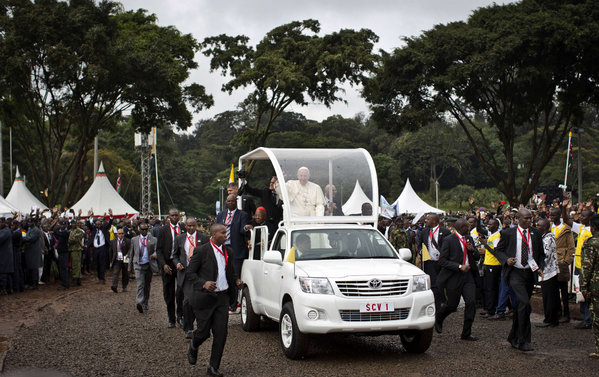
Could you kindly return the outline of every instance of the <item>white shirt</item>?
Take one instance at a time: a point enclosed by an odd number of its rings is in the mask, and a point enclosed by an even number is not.
[[[460,245],[462,250],[462,253],[464,253],[464,247],[466,247],[466,254],[465,261],[463,264],[464,266],[469,265],[469,260],[467,250],[467,242],[466,237],[463,236],[456,231],[456,233],[455,233],[458,237],[460,241]],[[464,243],[466,243],[466,246],[464,246]]]
[[[224,245],[220,246],[221,251],[220,251],[211,243],[215,257],[217,261],[218,267],[218,271],[216,283],[217,287],[216,288],[216,292],[225,291],[228,289],[228,283],[226,277],[226,261],[224,256],[221,252],[225,253],[223,249]]]
[[[188,264],[193,250],[197,244],[197,240],[196,238],[197,232],[192,233],[194,234],[187,234],[185,243],[184,244],[184,249],[186,253],[187,260]],[[193,241],[194,244],[191,243],[190,240]]]
[[[515,255],[516,260],[515,267],[522,269],[530,268],[529,262],[526,266],[522,266],[521,261],[522,239],[521,234],[524,234],[524,229],[518,225],[516,235],[517,233],[517,240],[516,257]],[[528,260],[532,259],[532,237],[530,233],[530,228],[526,229],[527,233],[527,240],[529,248],[529,256]]]
[[[585,230],[590,232],[590,226],[584,226],[583,224],[575,222],[573,222],[571,229],[574,233],[579,234],[580,232]]]
[[[94,247],[98,248],[99,247],[103,246],[105,244],[105,240],[103,232],[100,228],[97,228],[96,230],[96,234],[94,238]]]
[[[438,261],[440,256],[440,250],[437,249],[431,241],[431,239],[430,235],[433,234],[433,238],[435,242],[438,246],[439,229],[439,225],[438,225],[434,228],[430,229],[429,235],[427,236],[428,250],[431,260]]]

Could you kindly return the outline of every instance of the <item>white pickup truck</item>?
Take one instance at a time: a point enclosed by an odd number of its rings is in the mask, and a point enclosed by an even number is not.
[[[267,157],[272,163],[282,189],[283,203],[291,202],[285,189],[285,180],[298,166],[310,165],[311,175],[317,166],[337,167],[336,175],[326,171],[316,175],[324,178],[312,178],[322,187],[331,182],[339,188],[346,182],[356,182],[353,191],[344,202],[342,216],[294,216],[290,207],[284,207],[284,218],[269,244],[268,227],[256,227],[252,233],[250,257],[244,261],[241,275],[244,285],[241,301],[241,320],[244,331],[255,331],[260,328],[261,316],[278,322],[282,349],[287,357],[294,359],[303,357],[307,351],[310,334],[350,333],[365,335],[398,334],[407,352],[425,352],[430,346],[435,316],[434,298],[430,286],[430,277],[407,261],[412,256],[408,249],[395,250],[376,228],[377,214],[354,214],[367,199],[373,208],[378,208],[378,190],[372,161],[366,150],[296,150],[299,163],[291,164],[288,150],[276,150],[261,148],[242,157],[239,162]],[[339,175],[340,166],[345,168],[344,180],[331,178]],[[352,209],[352,196],[360,197]],[[357,162],[360,158],[364,159],[364,168]]]

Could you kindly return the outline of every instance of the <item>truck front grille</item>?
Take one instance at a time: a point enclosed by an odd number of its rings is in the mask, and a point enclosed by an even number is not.
[[[397,280],[381,280],[381,284],[379,288],[372,288],[369,284],[370,280],[352,281],[337,281],[335,282],[342,295],[349,297],[372,297],[395,296],[402,295],[407,291],[409,284],[409,279],[399,279]]]
[[[342,320],[348,322],[369,322],[384,321],[401,320],[405,319],[409,316],[410,308],[400,308],[395,310],[391,312],[361,313],[360,310],[340,310],[339,312]]]

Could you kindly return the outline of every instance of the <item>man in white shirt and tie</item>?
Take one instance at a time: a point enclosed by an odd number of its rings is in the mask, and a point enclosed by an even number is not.
[[[101,284],[105,284],[105,272],[107,267],[108,257],[108,241],[110,240],[109,231],[112,225],[113,219],[113,214],[111,209],[109,209],[109,213],[110,217],[107,223],[104,218],[106,214],[100,219],[96,219],[93,224],[88,220],[86,224],[91,231],[91,237],[90,239],[93,250],[93,256],[97,271],[98,279]],[[88,219],[90,219],[94,216],[91,210],[88,214]]]

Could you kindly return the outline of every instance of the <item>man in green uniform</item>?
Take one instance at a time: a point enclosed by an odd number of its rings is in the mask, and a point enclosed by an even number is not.
[[[85,233],[81,227],[79,220],[73,222],[73,227],[70,233],[68,241],[68,246],[70,254],[72,271],[72,277],[77,285],[81,285],[81,260],[85,239]]]
[[[599,359],[599,215],[596,214],[591,217],[590,222],[592,237],[585,242],[582,252],[582,267],[580,283],[580,288],[586,302],[589,303],[592,321],[592,327],[595,340],[595,352],[589,354],[589,357]]]

